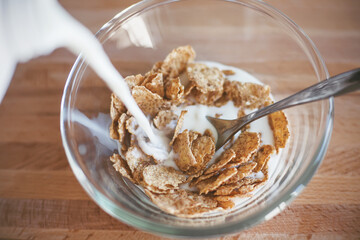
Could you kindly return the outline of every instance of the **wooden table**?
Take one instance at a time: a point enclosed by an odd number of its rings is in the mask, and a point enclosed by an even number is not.
[[[0,109],[0,239],[158,239],[158,237],[140,231],[119,222],[105,213],[88,197],[75,178],[69,166],[61,144],[59,128],[59,112],[62,89],[75,57],[66,50],[60,49],[48,56],[37,58],[27,63],[18,65],[10,87]],[[273,219],[227,239],[360,239],[360,92],[335,99],[335,124],[330,146],[327,154],[319,170],[303,193],[288,208]],[[316,44],[325,60],[331,75],[360,66],[360,0],[315,0],[298,1],[272,0],[268,2],[278,8],[300,25]],[[94,32],[105,22],[122,9],[136,2],[131,0],[113,1],[102,1],[98,0],[80,1],[63,0],[62,4],[70,13]]]

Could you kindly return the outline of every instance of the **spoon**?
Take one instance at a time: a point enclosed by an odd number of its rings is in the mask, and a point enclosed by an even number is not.
[[[227,120],[206,116],[206,117],[215,128],[218,135],[216,146],[216,151],[220,148],[235,134],[243,127],[248,124],[262,117],[275,112],[291,107],[320,100],[345,94],[360,89],[360,67],[329,78],[305,89],[271,105],[265,107],[258,110],[238,119],[231,120]]]

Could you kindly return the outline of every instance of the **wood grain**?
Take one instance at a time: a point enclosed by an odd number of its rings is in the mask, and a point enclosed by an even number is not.
[[[129,239],[166,239],[140,231],[118,221],[101,210],[88,196],[82,188],[71,171],[62,147],[59,129],[59,114],[62,91],[67,76],[76,57],[64,49],[58,49],[48,56],[40,57],[18,65],[9,89],[0,108],[0,239]],[[282,212],[271,220],[235,235],[221,237],[217,239],[360,239],[360,91],[346,96],[335,99],[335,120],[331,142],[326,156],[319,170],[300,196]],[[325,61],[331,75],[335,74],[360,66],[360,1],[354,0],[307,0],[303,1],[269,0],[268,2],[286,14],[304,29],[317,46]],[[138,1],[135,0],[97,0],[79,1],[64,0],[60,2],[72,15],[94,32],[121,10]],[[277,77],[284,80],[290,77],[296,81],[290,86],[280,84],[273,86],[281,98],[299,89],[298,81],[307,79],[306,67],[302,68],[303,57],[295,57],[288,64],[273,62],[272,66],[260,65],[255,61],[246,61],[244,67],[267,81],[273,80],[273,71],[282,72]],[[116,59],[113,64],[122,66],[130,72],[132,63],[123,59]],[[90,83],[103,95],[107,94],[102,85],[89,78]],[[240,41],[241,36],[233,40]],[[141,63],[146,68],[148,63]],[[265,33],[269,29],[262,29]]]
[[[90,230],[116,230],[124,232],[135,230],[132,228],[119,222],[101,210],[89,200],[56,200],[4,199],[0,201],[0,209],[3,214],[0,217],[1,224],[0,230],[13,228],[48,229]],[[358,204],[344,204],[340,205],[326,204],[318,204],[310,205],[304,204],[302,205],[295,205],[283,211],[280,215],[269,221],[245,231],[247,233],[269,236],[274,233],[284,235],[331,233],[338,234],[345,233],[354,235],[357,234],[360,224],[359,213],[360,215],[360,208]],[[292,224],[290,219],[296,219],[299,224]]]

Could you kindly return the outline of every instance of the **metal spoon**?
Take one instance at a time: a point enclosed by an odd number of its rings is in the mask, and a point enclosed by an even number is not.
[[[271,105],[267,106],[238,119],[230,120],[224,120],[208,116],[206,117],[215,128],[218,134],[218,139],[216,145],[216,151],[220,148],[236,133],[244,126],[266,115],[291,107],[320,100],[345,94],[360,89],[360,68],[351,70],[329,78],[305,89],[297,93]]]

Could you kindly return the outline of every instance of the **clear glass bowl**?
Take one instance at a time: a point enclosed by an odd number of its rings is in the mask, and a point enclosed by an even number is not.
[[[224,214],[194,219],[184,219],[166,214],[153,205],[144,194],[113,170],[109,157],[116,148],[116,143],[109,138],[108,129],[110,122],[109,112],[110,92],[102,81],[84,62],[80,55],[70,73],[64,91],[61,108],[61,131],[63,143],[71,168],[84,189],[102,209],[122,222],[143,230],[162,235],[188,237],[205,237],[222,235],[237,232],[269,219],[283,210],[302,190],[314,174],[323,158],[329,143],[333,122],[333,100],[331,99],[296,107],[285,111],[289,119],[291,135],[288,147],[283,150],[268,183],[253,196],[235,209]],[[315,46],[296,24],[277,10],[263,2],[252,0],[191,0],[175,1],[147,0],[132,6],[124,10],[103,26],[96,35],[103,45],[112,62],[123,76],[140,73],[144,74],[154,63],[163,59],[170,50],[178,46],[189,44],[193,46],[197,53],[197,60],[215,61],[243,69],[254,75],[261,81],[271,86],[275,99],[280,99],[328,77],[325,65]]]

